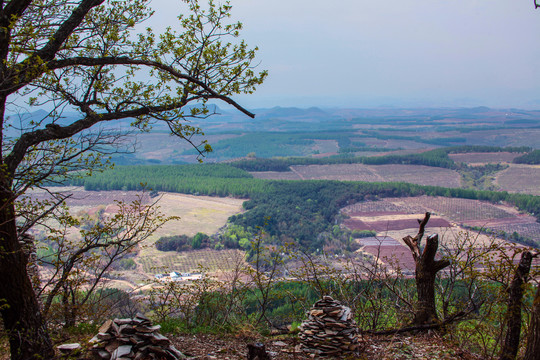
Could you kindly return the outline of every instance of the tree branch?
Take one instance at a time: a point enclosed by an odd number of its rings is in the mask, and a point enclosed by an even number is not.
[[[78,7],[74,10],[69,18],[65,21],[61,25],[46,45],[41,49],[32,54],[30,58],[38,57],[45,61],[52,60],[62,45],[80,24],[84,19],[90,10],[95,7],[102,4],[105,0],[82,0]],[[27,59],[22,62],[28,61],[30,59]]]
[[[66,59],[49,61],[46,65],[48,70],[54,70],[72,66],[93,66],[116,65],[141,65],[159,69],[168,73],[177,79],[181,79],[186,80],[201,87],[211,96],[207,97],[221,100],[233,106],[240,111],[253,119],[255,115],[235,102],[235,101],[224,95],[219,94],[204,82],[195,77],[182,73],[173,67],[153,60],[137,59],[133,59],[126,56],[122,56],[120,57],[103,57],[99,58],[81,57],[75,57]]]

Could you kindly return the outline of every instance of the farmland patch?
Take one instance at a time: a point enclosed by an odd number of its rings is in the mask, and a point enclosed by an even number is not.
[[[327,180],[350,181],[379,182],[404,182],[422,185],[428,185],[450,187],[460,187],[460,176],[458,172],[448,169],[418,165],[374,165],[352,164],[334,164],[330,165],[305,165],[291,166],[291,172],[274,172],[252,173],[255,177],[267,179],[285,180],[294,180],[298,179],[307,180]]]
[[[494,152],[490,153],[466,153],[448,154],[449,157],[456,162],[461,162],[469,164],[478,164],[495,163],[493,164],[502,163],[511,163],[513,159],[523,154],[518,153],[505,152]]]
[[[142,270],[148,274],[165,273],[175,271],[183,273],[200,271],[201,267],[210,272],[225,272],[233,270],[238,261],[243,261],[244,257],[244,253],[239,250],[219,250],[204,249],[180,253],[172,252],[165,253],[157,251],[142,255],[137,258],[137,262],[142,265]],[[156,256],[158,252],[160,255]]]
[[[540,195],[540,166],[536,165],[530,165],[512,164],[510,167],[500,172],[495,179],[495,183],[503,190],[515,193],[522,193],[536,195]]]
[[[425,212],[431,212],[432,216],[426,227],[426,232],[438,233],[441,244],[452,248],[456,238],[460,238],[468,231],[466,227],[481,227],[492,231],[496,235],[498,231],[503,231],[507,234],[516,233],[540,243],[540,225],[533,216],[519,213],[515,208],[500,204],[495,205],[483,201],[453,198],[420,196],[405,198],[387,198],[376,201],[365,201],[350,205],[342,209],[342,213],[347,216],[342,225],[352,230],[368,230],[375,231],[377,235],[373,238],[357,239],[358,243],[362,246],[359,251],[379,258],[384,263],[391,266],[397,265],[405,269],[414,269],[414,264],[410,252],[403,242],[403,237],[416,234],[418,227],[418,219],[422,219]],[[474,234],[476,243],[480,248],[494,241],[505,243],[504,239],[494,240],[493,235],[483,234]]]

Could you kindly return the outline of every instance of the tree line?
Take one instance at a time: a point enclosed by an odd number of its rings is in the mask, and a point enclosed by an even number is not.
[[[291,165],[318,165],[341,164],[348,164],[357,163],[369,165],[398,164],[418,165],[431,166],[452,169],[461,169],[467,166],[455,162],[447,155],[453,153],[492,152],[515,152],[520,153],[532,151],[530,147],[504,147],[464,145],[462,146],[455,146],[436,149],[417,154],[397,155],[391,155],[371,157],[361,156],[352,156],[348,153],[322,158],[294,157],[288,157],[265,159],[267,158],[244,159],[231,162],[230,165],[249,171],[289,171]]]
[[[354,202],[387,197],[401,197],[427,195],[483,200],[495,203],[505,201],[540,218],[540,197],[526,194],[512,194],[505,192],[429,186],[395,182],[379,183],[330,181],[324,180],[298,181],[261,180],[253,178],[245,171],[226,164],[204,164],[200,165],[187,165],[165,166],[160,170],[161,166],[130,166],[120,167],[73,182],[75,184],[84,184],[86,190],[137,190],[142,188],[141,179],[145,179],[146,186],[156,191],[165,191],[216,196],[229,196],[249,198],[244,204],[246,212],[230,218],[231,223],[253,229],[262,225],[270,235],[279,238],[292,238],[309,251],[323,248],[328,238],[319,234],[331,234],[333,226],[341,208]],[[197,172],[190,169],[202,168]]]

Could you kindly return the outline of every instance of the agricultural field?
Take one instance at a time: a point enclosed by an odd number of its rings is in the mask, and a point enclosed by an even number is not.
[[[510,192],[536,195],[540,195],[540,165],[530,165],[512,164],[510,167],[498,173],[495,179],[495,184],[502,190]]]
[[[136,260],[142,267],[142,271],[147,274],[165,273],[175,271],[183,273],[200,271],[203,267],[205,271],[212,272],[226,272],[234,270],[235,265],[244,261],[244,252],[237,250],[221,250],[202,249],[182,253],[170,252],[162,253],[156,255],[154,252],[141,255]]]
[[[335,164],[331,165],[307,165],[291,166],[291,172],[252,172],[253,177],[265,179],[294,180],[328,180],[351,181],[380,182],[405,182],[423,185],[429,185],[449,187],[460,187],[460,176],[458,172],[448,169],[418,165],[374,165],[352,164]]]
[[[467,227],[473,226],[487,228],[495,233],[503,231],[509,234],[516,233],[540,243],[540,225],[533,216],[522,214],[515,208],[502,204],[496,205],[482,201],[465,199],[421,196],[405,198],[387,198],[376,201],[366,201],[350,205],[341,210],[346,217],[342,225],[352,230],[369,230],[376,231],[377,236],[373,238],[358,239],[357,241],[361,247],[358,251],[379,258],[387,264],[398,265],[404,269],[414,269],[414,264],[409,251],[402,240],[407,235],[414,236],[418,230],[418,220],[423,218],[425,213],[429,211],[432,215],[426,227],[426,233],[437,233],[443,246],[451,247],[456,237],[462,236],[467,231]],[[492,236],[485,234],[475,234],[479,245],[486,244],[493,240]]]
[[[463,153],[449,154],[449,157],[457,163],[461,162],[470,165],[483,165],[488,163],[495,164],[507,164],[512,163],[513,159],[523,154],[518,153],[504,152],[482,153],[471,153]]]
[[[182,272],[192,272],[197,270],[201,264],[210,272],[229,271],[239,258],[243,259],[243,254],[237,250],[223,250],[219,251],[206,249],[183,253],[163,252],[156,249],[154,244],[161,236],[182,235],[194,236],[197,232],[213,234],[226,224],[228,218],[241,212],[244,200],[231,198],[186,195],[175,193],[159,193],[158,197],[151,198],[148,194],[135,191],[86,191],[81,187],[65,187],[53,189],[73,194],[66,202],[72,212],[76,214],[92,214],[99,210],[103,210],[108,214],[112,214],[116,211],[115,200],[129,202],[140,198],[143,203],[156,202],[162,212],[169,216],[179,216],[180,219],[170,221],[160,228],[140,246],[138,253],[134,258],[137,268],[129,271],[115,272],[115,277],[120,279],[112,282],[115,286],[127,287],[130,283],[132,287],[142,281],[151,279],[153,274],[163,272],[177,271]],[[32,193],[32,198],[45,199],[50,195],[44,191],[37,191]]]
[[[152,132],[139,134],[138,133],[136,146],[137,154],[139,158],[165,164],[170,164],[176,162],[196,162],[196,155],[186,155],[184,152],[193,148],[192,145],[184,140],[164,132]],[[220,141],[234,138],[240,136],[237,134],[216,134],[214,135],[207,135],[204,137],[210,144],[214,144]],[[202,136],[199,141],[203,140]]]
[[[538,148],[538,140],[540,137],[540,129],[536,128],[516,128],[512,129],[477,130],[463,133],[459,133],[459,135],[467,139],[467,144],[494,146],[492,145],[501,146],[511,146],[515,147],[524,146],[528,146],[534,148]]]

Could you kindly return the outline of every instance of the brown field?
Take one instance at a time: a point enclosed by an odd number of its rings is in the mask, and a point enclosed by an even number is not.
[[[404,271],[410,274],[414,271],[415,267],[415,263],[410,251],[406,246],[399,244],[394,246],[367,246],[363,248],[363,252],[370,254],[374,257],[379,259],[382,263],[390,265],[391,267],[395,269],[399,268]]]
[[[419,197],[403,198],[394,200],[406,207],[413,206],[419,206],[432,213],[448,219],[453,222],[460,223],[469,220],[488,220],[502,218],[507,218],[516,217],[519,213],[515,208],[508,206],[500,205],[496,205],[483,201],[455,198],[437,197],[421,196]]]
[[[535,195],[540,195],[540,165],[530,165],[512,164],[510,167],[500,172],[495,179],[495,184],[499,186],[503,190],[515,193],[523,193]]]
[[[369,182],[382,181],[382,179],[375,172],[364,165],[360,164],[338,164],[334,165],[323,165],[291,166],[292,171],[298,175],[303,180],[317,180],[321,179],[326,180],[365,181]]]
[[[302,180],[302,179],[299,175],[292,171],[282,172],[272,171],[269,171],[265,172],[251,172],[252,176],[259,179],[276,180]]]
[[[386,181],[397,182],[404,182],[422,185],[428,185],[448,187],[460,187],[460,175],[456,171],[448,169],[424,166],[420,165],[371,165],[370,168]]]
[[[177,216],[181,219],[170,221],[154,233],[152,240],[163,236],[180,235],[187,235],[192,236],[199,232],[212,234],[225,224],[229,217],[242,211],[243,199],[188,195],[175,193],[159,193],[159,197],[151,198],[145,193],[134,191],[87,191],[80,187],[61,187],[53,190],[73,194],[66,201],[72,212],[77,213],[83,211],[90,214],[103,207],[108,212],[116,211],[115,200],[130,202],[141,197],[143,203],[157,202],[161,212],[169,216]],[[44,191],[31,192],[32,198],[44,199],[50,196]]]
[[[353,218],[344,220],[344,225],[352,230],[372,230],[379,233],[396,230],[413,229],[418,229],[418,217],[406,219],[386,220],[375,220],[379,216],[373,216],[371,221],[367,220],[361,220]],[[450,227],[451,225],[447,220],[435,217],[430,219],[427,228],[431,228]],[[369,217],[362,217],[363,219],[367,219]]]
[[[456,162],[461,162],[469,164],[474,164],[497,163],[511,163],[513,159],[523,154],[518,153],[501,152],[496,152],[492,153],[465,153],[449,154],[449,157]]]
[[[432,185],[448,187],[460,187],[460,175],[454,170],[417,165],[374,165],[352,164],[336,164],[334,165],[313,165],[291,166],[291,172],[265,172],[261,173],[257,172],[252,173],[256,178],[287,180],[329,180],[352,181],[379,182],[405,182],[423,185]]]
[[[468,138],[467,143],[474,143],[475,145],[500,146],[528,146],[534,148],[538,147],[538,140],[540,137],[540,129],[528,128],[516,128],[512,129],[502,129],[478,131],[473,131],[466,133],[454,133],[454,135],[450,133],[444,133],[447,136],[455,136]]]
[[[409,251],[401,239],[408,235],[414,236],[418,230],[418,224],[417,219],[422,219],[426,211],[432,212],[432,216],[426,227],[426,232],[439,234],[440,243],[451,248],[455,238],[459,238],[467,231],[463,226],[475,226],[504,231],[510,234],[514,232],[532,239],[540,243],[540,225],[533,216],[520,214],[518,210],[512,207],[504,205],[496,205],[476,200],[421,196],[406,198],[388,198],[377,201],[366,201],[347,206],[341,210],[348,218],[344,220],[343,225],[352,230],[374,230],[377,234],[375,238],[358,239],[357,241],[362,247],[357,251],[375,256],[379,256],[382,262],[394,266],[398,265],[403,269],[413,269],[414,265]],[[475,235],[477,243],[480,247],[493,241],[492,236],[483,234]],[[496,242],[506,242],[502,238]]]

